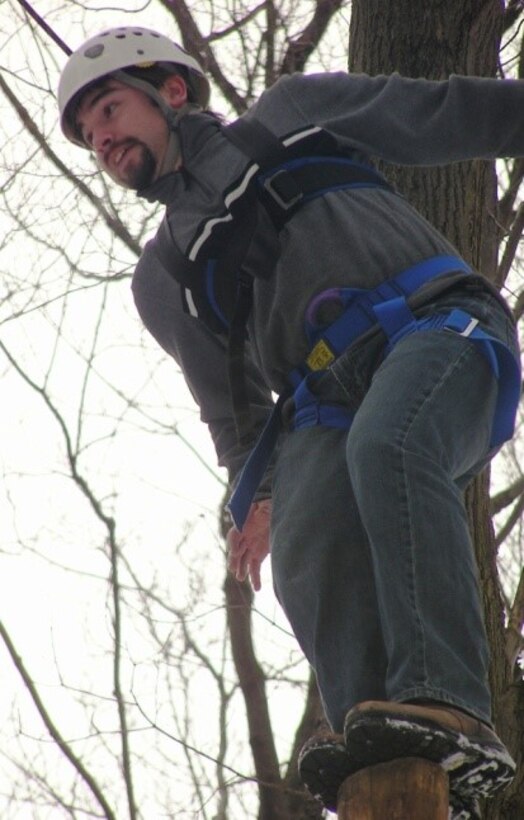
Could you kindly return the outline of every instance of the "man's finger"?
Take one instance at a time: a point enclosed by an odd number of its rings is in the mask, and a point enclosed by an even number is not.
[[[261,566],[260,561],[256,560],[252,560],[250,566],[250,578],[253,589],[258,592],[261,588],[261,575],[260,570]]]

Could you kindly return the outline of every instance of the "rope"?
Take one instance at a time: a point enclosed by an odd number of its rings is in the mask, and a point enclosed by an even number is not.
[[[26,0],[19,0],[20,4],[24,9],[51,38],[64,52],[67,56],[71,55],[72,51],[56,33],[34,9]]]

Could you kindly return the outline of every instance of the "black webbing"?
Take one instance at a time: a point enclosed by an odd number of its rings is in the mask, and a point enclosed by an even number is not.
[[[224,135],[244,153],[257,163],[262,168],[272,167],[285,161],[288,152],[276,135],[268,129],[256,118],[245,118],[237,120],[223,128]]]
[[[247,387],[245,371],[245,352],[246,330],[247,321],[251,310],[253,298],[253,281],[252,277],[240,271],[238,278],[238,284],[237,297],[231,322],[229,327],[228,342],[228,373],[231,399],[238,441],[245,444],[250,442],[253,436],[251,421],[250,403]]]
[[[328,144],[335,156],[320,151],[320,156],[308,157],[304,164],[282,167],[293,156],[300,157],[299,141],[291,152],[279,139],[256,118],[244,117],[222,128],[223,133],[234,145],[259,166],[261,183],[257,188],[258,199],[269,215],[275,229],[279,231],[285,223],[301,206],[307,198],[337,187],[364,186],[377,186],[392,190],[388,183],[373,168],[354,161],[346,155],[337,155],[336,142],[327,132],[314,133],[313,145],[309,142],[308,147],[312,154],[323,144],[324,151]],[[246,380],[244,355],[248,321],[253,299],[253,278],[241,268],[239,272],[237,297],[229,330],[228,347],[228,372],[231,397],[236,429],[239,442],[246,444],[251,442],[253,431],[251,423],[250,403]],[[300,150],[309,150],[303,144]]]

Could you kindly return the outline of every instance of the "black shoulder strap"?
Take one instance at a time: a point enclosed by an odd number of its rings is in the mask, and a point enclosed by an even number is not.
[[[281,140],[255,117],[244,117],[223,128],[223,133],[234,145],[259,166],[258,184],[255,189],[257,198],[267,211],[276,230],[280,231],[306,200],[339,187],[380,187],[393,193],[393,188],[381,174],[358,152],[340,146],[334,136],[320,127],[312,125],[304,127]]]
[[[287,156],[285,147],[274,133],[264,126],[256,117],[244,117],[224,127],[223,132],[225,136],[245,154],[258,164],[262,168],[280,164],[285,161]]]
[[[228,343],[228,374],[230,393],[237,436],[239,443],[248,444],[252,441],[253,435],[252,420],[245,371],[245,357],[246,325],[252,307],[253,293],[253,279],[241,270],[237,278],[237,296],[234,312],[229,326]]]
[[[341,149],[335,137],[323,129],[312,125],[289,135],[284,142],[256,118],[248,115],[222,128],[223,134],[246,156],[259,166],[262,182],[256,189],[257,199],[269,218],[268,225],[279,231],[300,207],[307,197],[341,186],[375,186],[393,190],[383,177],[371,166],[363,163],[354,153]],[[244,370],[244,349],[246,334],[246,326],[252,303],[253,279],[240,268],[237,280],[237,299],[229,331],[229,382],[238,439],[246,444],[252,434],[249,399]],[[289,160],[309,154],[320,155],[322,161],[289,166]]]

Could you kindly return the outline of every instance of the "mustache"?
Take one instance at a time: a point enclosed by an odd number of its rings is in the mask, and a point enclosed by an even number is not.
[[[131,138],[127,137],[116,142],[109,146],[103,157],[105,161],[115,152],[122,151],[126,151],[135,146],[145,147],[143,143],[139,140],[135,138]]]

